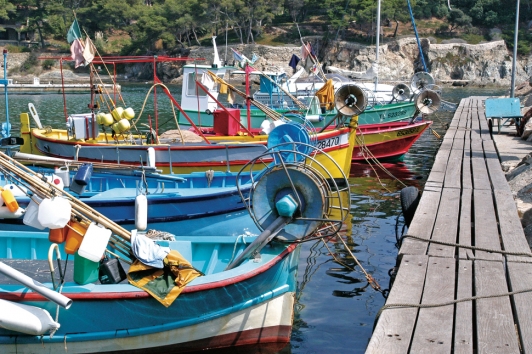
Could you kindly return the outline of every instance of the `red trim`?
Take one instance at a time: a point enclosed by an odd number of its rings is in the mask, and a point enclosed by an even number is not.
[[[250,272],[230,278],[205,284],[185,287],[181,293],[190,293],[208,290],[223,287],[244,281],[265,272],[279,262],[293,251],[299,244],[291,244],[280,254],[275,257],[269,262],[261,266]],[[132,299],[142,299],[150,297],[149,293],[139,290],[140,291],[122,292],[105,292],[69,293],[65,292],[62,294],[73,300],[98,301]],[[9,293],[0,293],[0,299],[15,301],[42,301],[47,299],[41,295],[33,292],[13,292]]]

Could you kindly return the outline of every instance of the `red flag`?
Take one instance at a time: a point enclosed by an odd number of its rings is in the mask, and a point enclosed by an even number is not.
[[[72,58],[75,62],[75,68],[84,65],[85,60],[83,56],[83,47],[80,40],[79,39],[75,39],[72,43],[70,50],[71,50],[71,56]]]

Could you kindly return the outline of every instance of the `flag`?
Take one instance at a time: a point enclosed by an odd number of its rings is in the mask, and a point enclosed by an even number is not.
[[[82,54],[85,62],[84,64],[87,65],[91,63],[94,58],[96,53],[96,49],[89,37],[87,37],[85,43],[85,47]]]
[[[293,68],[294,72],[296,69],[297,65],[300,61],[301,60],[297,55],[293,54],[290,60],[289,65],[289,66]]]
[[[85,59],[83,55],[83,47],[80,40],[76,38],[72,43],[70,50],[71,50],[71,56],[74,61],[75,61],[75,68],[80,67],[78,66],[83,66],[85,62]]]
[[[256,71],[251,65],[247,64],[248,65],[245,65],[244,69],[246,73],[246,74],[250,74],[251,72]]]
[[[81,33],[80,28],[78,24],[77,19],[75,19],[67,33],[67,40],[70,45],[75,39],[81,39]]]
[[[233,52],[233,57],[235,61],[240,62],[245,58],[238,52],[231,48],[231,49]]]
[[[251,59],[251,64],[253,64],[259,59],[259,55],[258,57],[254,52]]]

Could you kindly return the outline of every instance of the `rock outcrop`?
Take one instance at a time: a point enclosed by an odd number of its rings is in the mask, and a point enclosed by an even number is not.
[[[426,64],[436,80],[443,83],[463,80],[467,84],[479,86],[489,85],[498,86],[509,86],[511,81],[512,59],[512,52],[508,50],[504,41],[500,40],[474,45],[463,43],[432,44],[428,39],[421,39]],[[378,73],[380,81],[397,81],[408,82],[414,73],[423,68],[416,40],[412,37],[380,44]],[[355,72],[365,72],[371,68],[375,60],[375,46],[367,46],[355,43],[337,41],[325,42],[319,37],[309,37],[304,39],[310,41],[323,64]],[[233,63],[232,47],[249,58],[255,53],[260,59],[254,65],[260,69],[281,68],[290,74],[293,70],[288,64],[293,54],[301,57],[301,46],[233,45],[227,48],[221,44],[218,48],[220,59]],[[160,63],[158,67],[158,77],[165,82],[170,82],[178,78],[181,72],[179,63]],[[516,84],[529,80],[532,63],[532,56],[519,60],[516,66]],[[152,77],[151,71],[151,64],[143,65],[127,66],[127,77],[148,80]],[[203,63],[211,63],[213,59],[213,47],[194,47],[187,53],[189,57],[206,59]],[[8,55],[8,68],[20,66],[27,57],[27,53]]]

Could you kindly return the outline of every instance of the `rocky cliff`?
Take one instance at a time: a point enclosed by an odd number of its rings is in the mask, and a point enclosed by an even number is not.
[[[474,45],[461,43],[433,44],[427,39],[421,39],[426,64],[437,81],[444,83],[463,80],[463,84],[482,86],[486,85],[509,86],[511,81],[512,55],[502,40]],[[380,45],[378,74],[380,81],[394,81],[409,82],[414,72],[422,69],[418,48],[415,38],[405,38]],[[304,39],[311,42],[319,58],[323,58],[321,64],[327,66],[350,72],[365,72],[372,67],[375,57],[375,46],[366,46],[354,43],[342,42],[333,42],[327,43],[317,37]],[[235,45],[231,47],[250,58],[255,54],[260,57],[255,66],[264,71],[271,67],[282,68],[288,73],[293,73],[288,64],[293,54],[301,57],[301,46],[286,46],[278,47],[262,45]],[[528,81],[532,67],[532,56],[518,60],[516,68],[516,84]],[[158,66],[158,75],[165,83],[174,80],[180,75],[179,65],[171,63],[163,63]],[[204,58],[206,63],[213,62],[213,47],[196,47],[186,53],[189,57]],[[127,68],[127,77],[148,80],[152,77],[150,64],[145,68],[133,66]],[[28,53],[8,55],[8,68],[20,66]],[[219,45],[218,50],[220,59],[233,63],[233,55],[230,48]],[[12,78],[17,79],[15,75],[9,74]],[[2,69],[0,76],[4,74]]]
[[[426,64],[436,80],[447,82],[462,80],[472,85],[490,85],[509,86],[511,81],[512,55],[503,40],[473,45],[461,43],[439,44],[432,44],[428,39],[422,39],[421,43],[423,50]],[[414,73],[422,68],[417,44],[415,38],[406,38],[380,45],[379,54],[379,66],[378,70],[379,80],[388,81],[409,81]],[[322,43],[317,39],[312,39],[312,43],[323,63],[327,65],[354,72],[364,72],[372,67],[375,57],[375,46],[364,46],[359,44],[343,42]],[[254,53],[260,57],[257,66],[264,70],[271,66],[283,68],[287,72],[291,74],[292,70],[288,65],[293,53],[301,57],[301,46],[290,46],[278,47],[259,45],[237,45],[232,47],[250,58]],[[528,81],[530,73],[532,57],[519,60],[516,66],[516,83]],[[191,50],[189,56],[205,58],[208,63],[213,59],[212,48],[196,48]],[[221,46],[218,48],[222,61],[225,57],[230,64],[233,60],[232,52]]]

